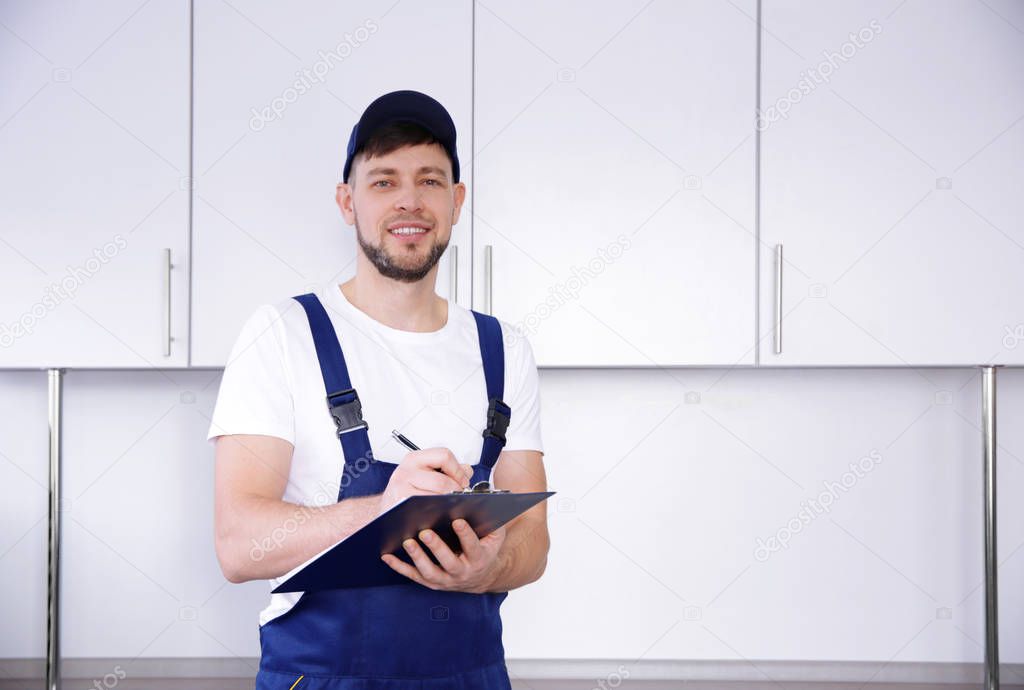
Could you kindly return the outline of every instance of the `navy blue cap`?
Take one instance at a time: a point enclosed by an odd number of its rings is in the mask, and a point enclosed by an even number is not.
[[[453,174],[453,182],[459,182],[460,171],[456,148],[456,131],[454,123],[449,113],[438,101],[423,93],[411,90],[401,90],[388,93],[374,100],[366,109],[352,130],[347,148],[347,156],[343,172],[343,181],[347,183],[355,154],[378,127],[396,121],[412,122],[424,128],[432,134],[447,152],[451,159]]]

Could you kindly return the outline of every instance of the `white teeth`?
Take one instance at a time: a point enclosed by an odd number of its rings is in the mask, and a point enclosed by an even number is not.
[[[422,228],[412,227],[401,227],[393,229],[389,231],[394,234],[405,235],[418,234],[426,232],[426,230]]]

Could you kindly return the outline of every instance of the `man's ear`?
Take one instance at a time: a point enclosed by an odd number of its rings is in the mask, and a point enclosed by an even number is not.
[[[354,225],[355,217],[353,203],[352,189],[350,185],[341,181],[336,188],[336,202],[347,225]]]
[[[465,183],[461,182],[455,184],[453,189],[454,195],[452,226],[456,225],[458,221],[463,203],[465,199],[467,191]]]

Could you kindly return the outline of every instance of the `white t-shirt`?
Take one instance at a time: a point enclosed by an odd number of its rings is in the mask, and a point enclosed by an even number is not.
[[[395,428],[421,448],[448,447],[462,463],[473,465],[480,460],[488,401],[475,319],[469,310],[449,301],[447,322],[439,331],[411,332],[387,327],[352,305],[332,280],[316,289],[341,343],[352,385],[359,395],[374,458],[397,463],[408,451],[390,436]],[[307,317],[302,305],[290,297],[276,303],[260,305],[246,321],[234,345],[223,374],[207,440],[226,434],[255,434],[275,436],[291,442],[295,449],[283,501],[303,505],[324,505],[336,502],[345,458],[325,401],[326,392]],[[503,399],[512,409],[504,450],[534,450],[542,452],[538,374],[531,346],[511,325],[501,320],[505,354],[505,385]],[[270,605],[260,613],[260,625],[291,609],[300,593],[271,594]],[[271,589],[287,578],[271,578]]]

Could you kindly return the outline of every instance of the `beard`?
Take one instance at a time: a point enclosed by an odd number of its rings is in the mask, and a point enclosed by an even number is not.
[[[434,243],[425,257],[416,265],[408,266],[399,264],[394,257],[384,249],[383,243],[379,246],[371,245],[365,240],[357,217],[355,221],[357,241],[363,253],[384,277],[402,282],[413,283],[422,280],[433,268],[439,261],[449,243]]]

